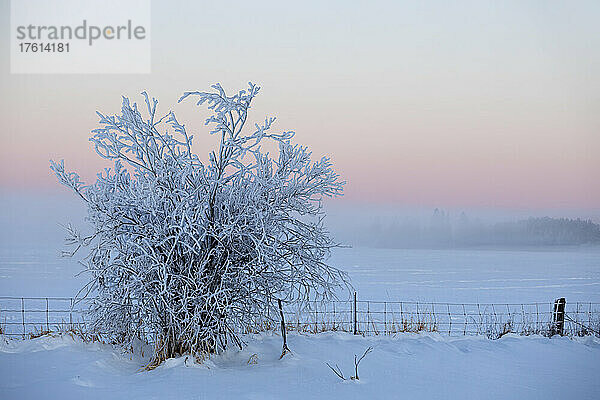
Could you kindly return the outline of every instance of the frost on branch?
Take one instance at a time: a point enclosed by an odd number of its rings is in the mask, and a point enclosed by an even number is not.
[[[179,101],[192,98],[200,105],[206,105],[212,114],[206,121],[211,133],[219,137],[219,144],[204,164],[192,150],[192,137],[171,111],[160,118],[157,114],[157,100],[144,93],[144,112],[124,97],[120,115],[98,114],[100,127],[94,130],[91,139],[99,156],[114,161],[114,168],[99,173],[94,184],[85,187],[77,174],[65,171],[63,162],[50,164],[60,182],[75,192],[86,202],[92,233],[85,237],[70,227],[68,242],[78,250],[84,248],[88,250],[82,261],[91,279],[81,292],[94,299],[90,314],[94,330],[113,340],[123,343],[152,334],[156,344],[154,365],[168,357],[186,352],[218,352],[232,345],[243,346],[239,334],[265,321],[268,315],[275,315],[277,299],[302,305],[308,300],[331,298],[339,285],[347,285],[347,275],[324,263],[334,243],[323,225],[322,198],[342,194],[343,185],[327,157],[312,162],[308,148],[292,143],[293,132],[272,132],[273,118],[244,130],[252,101],[260,89],[255,84],[229,97],[218,83],[211,92],[186,92]],[[277,142],[279,151],[275,158],[260,149],[265,140]]]

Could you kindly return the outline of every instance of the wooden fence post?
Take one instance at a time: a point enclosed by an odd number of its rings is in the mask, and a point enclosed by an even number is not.
[[[551,333],[552,335],[556,334],[563,335],[564,329],[565,310],[566,300],[565,298],[560,298],[555,300],[553,312],[553,328]]]
[[[466,336],[467,322],[467,316],[464,303],[463,305],[462,303],[463,312],[464,324],[463,335]]]
[[[449,324],[448,333],[449,337],[451,335],[452,325],[452,319],[449,304],[447,304],[448,318]]]
[[[356,335],[358,334],[357,323],[357,294],[358,293],[354,292],[354,303],[353,301],[354,307],[354,311],[353,316],[354,321],[353,334]]]
[[[403,304],[404,303],[400,302],[400,320],[401,332],[403,332],[406,330],[405,327],[404,319],[403,314]]]
[[[47,332],[51,332],[49,330],[49,301],[47,297],[46,300],[46,320]]]
[[[315,334],[318,333],[318,312],[317,307],[318,309],[318,304],[315,300],[315,325],[314,332]]]
[[[73,298],[70,298],[70,302],[69,319],[69,329],[72,330],[73,330],[73,304],[74,306]]]
[[[25,322],[25,311],[24,302],[24,298],[21,298],[21,307],[22,319],[23,333],[24,337],[26,333]]]
[[[388,331],[387,320],[387,302],[384,302],[384,335],[387,335]]]
[[[332,329],[333,331],[337,330],[336,327],[336,309],[335,302],[334,300],[332,304],[333,306],[333,314]]]
[[[283,343],[282,354],[281,353],[280,359],[281,359],[289,352],[291,352],[287,345],[287,342],[286,327],[284,314],[282,308],[282,303],[280,299],[277,299],[280,316],[281,330]]]

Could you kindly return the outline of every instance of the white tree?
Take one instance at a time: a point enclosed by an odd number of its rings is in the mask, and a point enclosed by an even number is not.
[[[92,278],[81,293],[93,299],[90,313],[93,329],[111,340],[124,343],[152,332],[156,341],[153,366],[176,354],[220,351],[232,344],[243,346],[238,333],[262,321],[278,299],[305,304],[308,299],[329,299],[337,288],[348,283],[346,274],[324,263],[334,243],[323,225],[322,197],[341,195],[343,185],[327,157],[312,162],[307,148],[292,143],[293,132],[272,133],[274,118],[269,118],[249,131],[244,130],[252,101],[260,89],[250,82],[248,89],[229,97],[218,83],[212,92],[187,92],[179,99],[196,98],[198,105],[206,104],[212,114],[205,122],[220,139],[218,148],[210,153],[208,162],[203,163],[192,150],[192,138],[172,111],[161,117],[157,116],[157,100],[143,93],[148,116],[144,118],[135,103],[123,97],[121,115],[111,116],[98,113],[100,126],[90,139],[101,157],[114,161],[114,169],[102,171],[93,185],[85,186],[76,173],[65,171],[63,161],[50,163],[60,182],[75,191],[86,204],[92,233],[86,237],[69,226],[67,242],[75,247],[70,256],[82,248],[90,250],[81,261]],[[276,159],[260,148],[264,141],[276,142],[279,151]]]

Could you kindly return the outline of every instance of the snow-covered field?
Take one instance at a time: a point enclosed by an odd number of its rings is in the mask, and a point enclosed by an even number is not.
[[[600,340],[592,338],[556,338],[507,336],[495,341],[480,337],[446,337],[438,334],[402,335],[395,337],[360,337],[339,333],[326,333],[317,335],[290,334],[289,341],[294,354],[280,361],[281,338],[270,335],[248,337],[248,348],[240,352],[232,351],[198,366],[182,359],[172,360],[152,372],[139,372],[147,359],[137,353],[133,356],[106,345],[86,344],[67,338],[40,338],[28,341],[9,341],[3,337],[0,347],[0,399],[70,398],[187,399],[351,398],[376,399],[403,398],[495,399],[518,398],[559,399],[563,398],[592,399],[600,397],[600,383],[597,371],[600,366]],[[361,298],[468,302],[547,301],[563,296],[569,301],[600,301],[600,248],[496,250],[390,250],[357,248],[337,250],[331,262],[348,271]],[[36,248],[28,251],[4,248],[0,262],[0,291],[3,295],[72,296],[84,279],[72,276],[79,270],[74,262],[57,258],[53,249]],[[337,363],[348,377],[352,372],[353,355],[362,353],[369,345],[375,348],[360,365],[360,382],[340,381],[324,362]],[[252,354],[256,354],[256,364],[247,364]]]
[[[139,371],[145,360],[138,354],[131,357],[107,345],[85,344],[68,338],[43,338],[27,341],[0,342],[0,398],[5,399],[166,399],[483,399],[597,399],[600,393],[598,374],[600,355],[600,340],[589,338],[578,339],[506,336],[499,340],[491,341],[480,337],[450,338],[434,335],[403,335],[396,338],[366,338],[338,333],[327,333],[316,335],[290,335],[289,342],[294,354],[278,360],[282,345],[278,336],[265,335],[250,338],[248,347],[240,352],[234,351],[207,361],[202,365],[195,365],[185,358],[171,359],[155,370],[148,372]],[[338,364],[347,377],[353,372],[353,354],[361,354],[370,345],[375,349],[361,362],[359,369],[360,381],[340,381],[324,363]],[[254,353],[256,363],[248,363]]]
[[[441,250],[421,249],[378,249],[360,248],[337,249],[329,262],[348,272],[360,299],[369,300],[393,301],[518,303],[525,302],[550,302],[559,297],[565,297],[568,302],[600,302],[600,247],[537,248],[525,249],[445,249]],[[85,276],[75,276],[81,269],[75,260],[57,257],[62,242],[59,237],[43,246],[14,245],[0,247],[0,296],[49,296],[72,297],[85,282]]]
[[[515,249],[380,249],[361,248],[340,249],[334,253],[331,262],[348,272],[362,299],[405,301],[444,302],[470,303],[475,302],[503,303],[550,302],[559,297],[565,297],[568,302],[600,302],[600,246],[580,246],[576,247],[546,247]]]
[[[107,345],[87,344],[65,337],[17,341],[0,338],[0,399],[56,398],[63,399],[125,398],[130,399],[269,399],[273,398],[392,399],[413,398],[438,399],[536,399],[600,399],[600,338],[556,338],[506,336],[494,341],[481,337],[448,337],[437,334],[404,334],[393,337],[362,337],[339,333],[301,335],[294,333],[288,338],[293,355],[280,361],[281,337],[270,335],[247,337],[248,347],[240,352],[232,351],[198,366],[182,358],[168,361],[154,371],[139,372],[147,358],[122,352]],[[564,296],[568,302],[600,302],[600,247],[571,247],[566,248],[492,249],[382,249],[354,248],[336,250],[330,262],[348,272],[360,299],[441,302],[548,302]],[[0,296],[73,296],[85,281],[85,277],[75,277],[80,268],[74,260],[58,258],[62,234],[57,224],[36,225],[35,221],[52,216],[59,221],[66,220],[50,206],[27,215],[7,212],[1,215],[4,229],[1,233],[0,254]],[[337,363],[348,377],[352,372],[353,355],[362,353],[369,345],[375,348],[360,365],[360,382],[340,381],[324,363]],[[16,209],[16,203],[1,204],[6,211]],[[247,363],[251,357],[257,359],[255,364]]]

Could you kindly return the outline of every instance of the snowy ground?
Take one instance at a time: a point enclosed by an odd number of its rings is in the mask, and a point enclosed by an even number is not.
[[[598,368],[600,364],[600,340],[589,338],[578,339],[506,336],[494,342],[480,337],[450,338],[434,335],[404,335],[394,338],[366,338],[337,333],[327,333],[318,335],[290,335],[289,342],[294,354],[280,361],[281,342],[278,336],[265,335],[252,338],[247,348],[240,352],[233,351],[208,361],[202,366],[194,365],[182,358],[169,360],[154,371],[138,372],[144,361],[139,355],[131,357],[107,345],[85,344],[70,338],[40,338],[28,341],[10,341],[0,338],[0,399],[110,399],[114,398],[141,399],[355,399],[519,399],[597,399],[600,395]],[[369,345],[375,348],[359,365],[360,382],[342,381],[329,370],[324,362],[337,363],[346,375],[351,375],[353,354],[363,352]],[[257,364],[247,364],[253,354],[257,354]]]
[[[337,249],[330,260],[332,264],[348,272],[361,300],[445,302],[489,302],[493,303],[550,302],[559,297],[566,297],[568,302],[600,302],[600,247],[587,247],[513,249],[447,249],[441,250],[419,249],[379,249],[363,248]],[[62,242],[59,238],[37,245],[16,244],[0,246],[0,296],[47,296],[72,297],[85,282],[85,276],[75,276],[81,269],[75,260],[57,257]]]
[[[600,366],[600,339],[579,339],[506,336],[496,342],[480,337],[450,338],[438,335],[401,335],[395,338],[356,337],[345,334],[326,333],[312,336],[291,335],[289,339],[294,355],[279,362],[280,338],[271,336],[248,338],[249,346],[242,352],[232,352],[214,359],[203,366],[185,365],[184,359],[172,360],[152,372],[138,372],[144,361],[138,354],[132,358],[109,346],[84,344],[64,338],[42,338],[23,342],[13,341],[0,343],[0,399],[74,398],[185,399],[355,398],[496,399],[518,398],[560,399],[564,398],[587,399],[600,398],[600,382],[597,371]],[[508,302],[548,301],[563,296],[569,301],[600,301],[600,249],[581,247],[561,249],[479,250],[417,250],[339,249],[330,262],[348,271],[361,299],[473,302]],[[57,258],[55,248],[4,246],[0,255],[0,295],[35,296],[72,296],[83,282],[83,277],[73,277],[79,269],[75,262]],[[324,363],[338,363],[347,376],[352,373],[352,357],[371,345],[376,349],[360,365],[360,382],[341,382]],[[247,365],[251,354],[257,354],[258,364]]]
[[[334,254],[330,262],[348,272],[362,299],[378,300],[470,303],[475,302],[501,303],[550,302],[559,297],[565,297],[568,302],[600,302],[600,246],[574,246],[570,247],[537,247],[518,249],[384,249],[361,248],[339,249]]]
[[[496,342],[480,337],[452,338],[431,334],[365,338],[344,334],[327,333],[307,336],[293,334],[288,338],[294,355],[279,362],[280,337],[267,335],[248,339],[249,346],[241,352],[231,351],[200,366],[186,365],[183,358],[169,361],[154,371],[138,372],[145,360],[138,355],[132,357],[106,345],[80,343],[67,338],[43,338],[27,341],[15,341],[0,337],[0,399],[56,398],[63,399],[125,398],[130,399],[175,398],[190,399],[351,398],[500,399],[526,398],[531,399],[600,399],[600,339],[582,338],[504,337]],[[425,249],[392,250],[359,248],[336,250],[330,262],[349,273],[360,299],[439,302],[549,302],[559,297],[566,297],[568,302],[600,302],[600,247],[429,250]],[[0,200],[0,287],[0,296],[73,296],[86,280],[75,275],[80,269],[76,262],[57,257],[63,237],[58,222],[69,221],[65,216],[77,204],[63,203],[63,212],[46,201],[31,209],[25,199],[4,199]],[[351,374],[353,354],[361,353],[371,344],[375,349],[360,365],[360,382],[342,382],[326,367],[325,362],[338,363],[347,376]],[[257,354],[258,364],[248,365],[251,354]],[[20,205],[29,212],[15,212]]]

